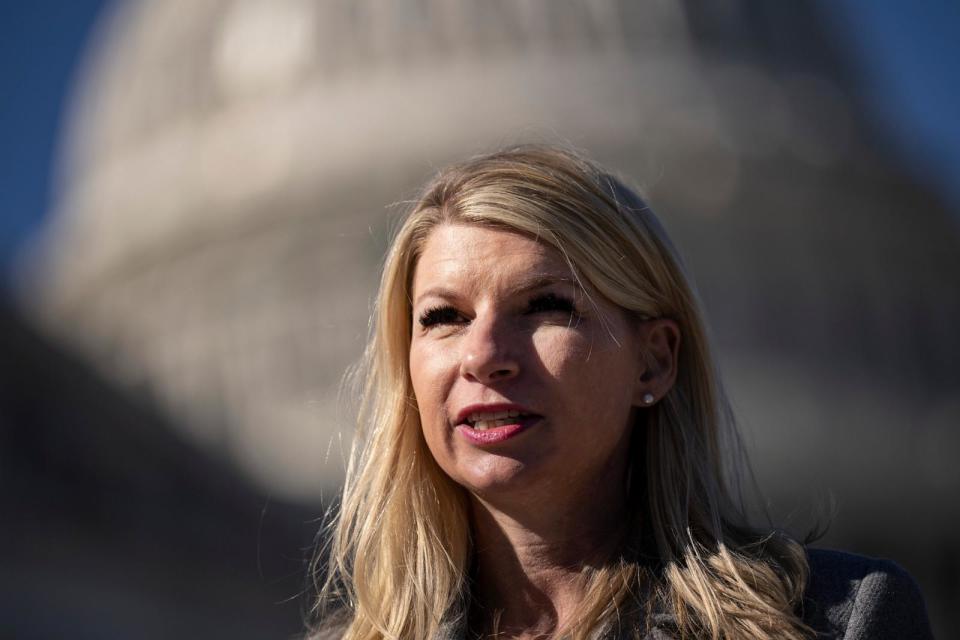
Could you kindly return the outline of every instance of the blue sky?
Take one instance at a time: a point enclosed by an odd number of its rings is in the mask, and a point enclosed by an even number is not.
[[[950,201],[956,219],[960,220],[960,72],[956,69],[960,63],[960,2],[952,0],[820,0],[830,22],[837,30],[863,75],[861,80],[873,117],[877,119],[905,169],[927,185],[942,192]]]
[[[0,275],[6,272],[15,249],[42,218],[50,204],[51,165],[55,154],[63,105],[69,94],[71,79],[84,44],[102,4],[102,0],[33,0],[17,2],[8,0],[0,5],[0,161]]]

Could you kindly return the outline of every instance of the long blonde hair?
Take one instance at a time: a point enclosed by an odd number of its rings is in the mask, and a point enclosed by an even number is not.
[[[386,258],[367,348],[355,379],[360,383],[359,419],[342,496],[317,560],[320,594],[315,611],[321,629],[341,619],[343,639],[429,639],[462,622],[469,609],[469,576],[472,553],[465,492],[437,467],[422,436],[408,369],[412,324],[409,292],[413,271],[427,236],[438,224],[451,223],[479,225],[525,234],[563,253],[575,274],[601,295],[638,317],[673,319],[682,335],[676,383],[663,400],[641,414],[631,460],[632,532],[625,549],[603,567],[586,571],[587,594],[577,614],[559,635],[580,640],[615,628],[624,618],[639,626],[657,608],[673,613],[679,637],[800,639],[813,636],[796,613],[808,575],[803,547],[778,531],[748,527],[738,480],[744,465],[735,425],[714,368],[696,297],[673,247],[651,211],[633,191],[574,152],[553,147],[523,146],[486,155],[442,171],[426,188],[401,225]]]

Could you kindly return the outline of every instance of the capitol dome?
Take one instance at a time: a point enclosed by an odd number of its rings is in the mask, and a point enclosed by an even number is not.
[[[220,452],[274,493],[309,500],[339,483],[351,431],[349,411],[336,399],[343,370],[358,357],[365,338],[371,298],[390,225],[404,201],[440,164],[505,144],[531,140],[570,143],[624,171],[653,197],[666,193],[678,210],[714,216],[738,197],[742,160],[787,151],[811,163],[827,164],[842,150],[849,119],[828,85],[808,78],[785,87],[755,67],[717,56],[707,61],[694,50],[682,3],[635,3],[625,0],[490,2],[339,0],[168,0],[118,4],[102,24],[73,105],[63,157],[59,203],[36,253],[39,311],[53,331],[70,339],[117,381],[152,393],[195,443]],[[833,116],[830,128],[814,133],[796,127],[790,97],[803,84]]]

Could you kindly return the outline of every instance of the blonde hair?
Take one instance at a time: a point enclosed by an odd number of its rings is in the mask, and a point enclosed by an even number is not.
[[[553,147],[525,146],[486,155],[445,170],[429,183],[399,228],[385,261],[369,342],[357,378],[361,382],[359,419],[342,498],[318,564],[327,563],[315,612],[322,628],[339,615],[342,637],[351,640],[434,638],[447,626],[462,623],[469,609],[469,574],[472,554],[465,492],[437,467],[423,439],[408,369],[412,324],[409,292],[413,271],[427,236],[439,225],[450,223],[486,226],[527,235],[563,253],[577,277],[598,293],[637,317],[673,319],[682,335],[676,384],[661,402],[641,413],[632,453],[631,494],[634,521],[626,549],[602,567],[585,571],[586,597],[573,620],[559,635],[582,640],[629,620],[639,626],[658,606],[673,614],[680,638],[805,638],[813,635],[796,614],[808,574],[803,546],[777,531],[749,527],[738,482],[744,465],[736,429],[712,362],[697,300],[676,253],[652,212],[633,191],[574,152]]]

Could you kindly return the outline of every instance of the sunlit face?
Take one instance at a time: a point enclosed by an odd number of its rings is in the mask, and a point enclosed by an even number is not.
[[[425,440],[437,463],[453,480],[481,497],[501,493],[543,495],[543,491],[588,490],[597,483],[623,481],[640,361],[634,326],[620,309],[591,292],[589,297],[574,283],[570,268],[557,251],[523,235],[475,226],[442,224],[429,234],[413,277],[413,326],[409,365]]]

